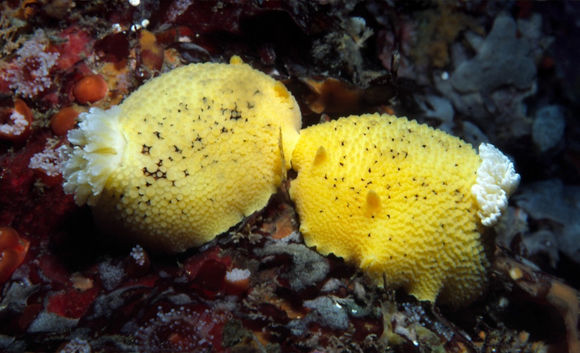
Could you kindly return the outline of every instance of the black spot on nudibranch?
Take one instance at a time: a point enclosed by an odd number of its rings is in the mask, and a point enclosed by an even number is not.
[[[166,172],[164,172],[158,169],[152,172],[150,171],[145,167],[142,169],[144,175],[148,177],[152,177],[156,180],[161,179],[166,179]],[[150,186],[151,184],[147,182],[146,185],[146,186]]]
[[[150,149],[151,151],[152,146],[150,146],[143,144],[142,147],[141,153],[145,155],[149,155],[150,153]]]
[[[230,111],[230,120],[238,120],[242,117],[240,112],[236,109],[238,108],[234,108],[234,109]]]
[[[163,139],[163,137],[162,137],[160,132],[158,131],[154,131],[153,134],[159,139]]]

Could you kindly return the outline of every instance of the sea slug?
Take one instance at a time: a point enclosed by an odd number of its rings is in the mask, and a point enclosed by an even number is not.
[[[192,64],[175,69],[146,83],[119,105],[106,110],[95,108],[80,114],[78,128],[69,132],[68,138],[74,147],[63,171],[65,192],[73,193],[78,205],[89,203],[98,222],[106,231],[126,235],[156,251],[179,252],[202,244],[236,224],[243,218],[264,207],[284,177],[301,125],[299,106],[283,84],[243,63],[238,57],[233,57],[230,64]]]
[[[301,224],[300,229],[307,245],[326,255],[331,253],[359,266],[379,284],[397,288],[401,287],[418,299],[433,302],[438,298],[441,302],[456,305],[469,303],[481,293],[486,283],[486,269],[489,264],[484,228],[494,223],[507,203],[507,195],[517,187],[519,179],[510,161],[495,148],[485,145],[480,150],[480,155],[468,144],[456,137],[404,118],[376,114],[343,118],[303,129],[292,157],[292,166],[297,172],[297,178],[291,182],[290,195],[296,205]]]

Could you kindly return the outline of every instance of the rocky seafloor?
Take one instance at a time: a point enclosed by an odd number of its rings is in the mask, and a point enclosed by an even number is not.
[[[8,352],[522,352],[580,352],[578,289],[580,285],[580,78],[580,6],[574,2],[482,1],[242,1],[144,0],[120,1],[8,0],[0,3],[0,318],[0,350]],[[406,116],[454,134],[475,145],[490,141],[513,159],[522,181],[500,223],[495,228],[496,242],[488,292],[469,307],[455,308],[422,303],[400,291],[378,288],[363,273],[334,256],[324,257],[305,246],[298,229],[298,220],[284,184],[265,209],[204,246],[172,257],[153,254],[137,244],[122,244],[99,232],[88,207],[76,207],[71,195],[63,193],[57,148],[66,142],[66,132],[74,127],[77,115],[91,107],[107,108],[119,102],[147,80],[180,65],[199,62],[227,62],[232,55],[284,82],[299,102],[305,126],[345,115],[378,112]]]

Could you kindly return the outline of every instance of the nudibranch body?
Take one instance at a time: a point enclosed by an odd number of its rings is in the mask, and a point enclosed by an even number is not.
[[[175,69],[148,82],[131,95],[119,106],[115,106],[106,111],[94,108],[79,117],[79,127],[69,133],[69,141],[75,146],[63,171],[65,192],[74,193],[77,204],[91,204],[96,218],[104,227],[130,236],[156,250],[178,252],[204,243],[236,224],[244,217],[264,207],[286,172],[301,124],[300,111],[293,97],[281,83],[241,62],[240,58],[234,57],[229,65],[211,63],[193,64]]]
[[[384,280],[389,287],[402,287],[419,299],[433,302],[438,298],[443,302],[458,305],[469,303],[481,293],[486,283],[486,269],[489,264],[483,230],[484,226],[492,225],[507,204],[507,196],[517,185],[519,178],[508,159],[491,145],[483,145],[483,154],[478,155],[470,145],[453,136],[407,119],[383,115],[364,115],[344,118],[303,129],[292,157],[292,166],[298,173],[290,188],[290,194],[296,205],[301,224],[300,229],[308,246],[313,246],[323,254],[334,254],[358,265],[382,286]]]

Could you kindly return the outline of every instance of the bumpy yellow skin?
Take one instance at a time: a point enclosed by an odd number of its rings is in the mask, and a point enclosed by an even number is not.
[[[285,173],[284,160],[288,161],[297,139],[301,122],[299,109],[294,99],[282,84],[234,58],[231,65],[221,64],[194,64],[178,68],[146,83],[122,103],[119,125],[126,143],[120,165],[107,181],[93,209],[100,223],[116,232],[131,236],[155,250],[177,252],[203,244],[237,223],[243,218],[264,207]],[[282,151],[287,154],[283,160]]]
[[[481,235],[476,201],[471,192],[481,160],[470,145],[455,137],[407,119],[384,115],[365,115],[358,117],[353,116],[303,129],[292,158],[292,166],[299,173],[291,185],[290,194],[296,205],[305,242],[324,254],[333,253],[349,262],[357,264],[382,286],[384,279],[389,287],[402,287],[418,299],[433,302],[439,297],[440,301],[457,305],[469,303],[481,293],[486,281],[486,268],[488,264]]]

